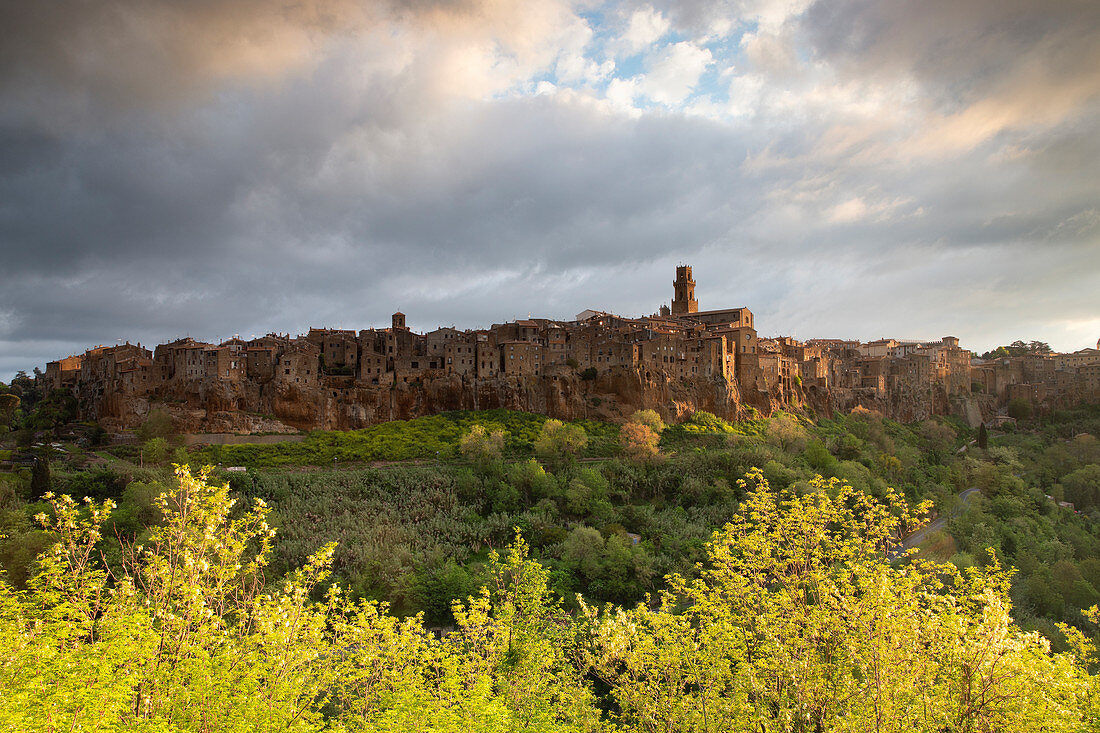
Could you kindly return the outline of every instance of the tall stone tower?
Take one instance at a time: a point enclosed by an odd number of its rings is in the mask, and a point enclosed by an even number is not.
[[[406,315],[399,311],[392,314],[392,330],[406,330],[406,325],[405,316]]]
[[[692,278],[692,267],[684,265],[676,268],[676,279],[674,283],[674,298],[671,304],[671,312],[673,316],[682,314],[698,312],[698,302],[695,298],[695,282]]]

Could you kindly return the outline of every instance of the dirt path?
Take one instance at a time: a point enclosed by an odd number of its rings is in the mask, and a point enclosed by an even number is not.
[[[201,434],[182,434],[181,437],[185,445],[189,446],[198,445],[226,445],[249,444],[273,444],[287,442],[301,442],[306,436],[301,434],[240,435],[228,433],[203,433]]]
[[[961,513],[973,497],[981,492],[976,488],[972,487],[960,493],[955,506],[948,514],[942,515],[923,528],[905,537],[902,542],[902,548],[909,549],[916,547],[923,543],[928,536],[943,529],[947,522]]]

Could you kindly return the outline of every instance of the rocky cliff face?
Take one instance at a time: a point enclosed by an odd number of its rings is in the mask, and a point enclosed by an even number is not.
[[[535,378],[502,378],[473,380],[452,375],[389,386],[364,386],[349,378],[326,378],[320,385],[312,386],[271,382],[260,384],[206,380],[169,386],[148,397],[130,397],[115,391],[84,401],[85,417],[99,420],[107,429],[118,430],[139,426],[152,408],[167,409],[183,432],[282,432],[301,429],[356,429],[391,420],[406,419],[452,410],[503,408],[541,413],[562,419],[623,420],[638,409],[654,409],[673,422],[701,409],[729,419],[739,419],[747,414],[736,384],[710,379],[674,380],[626,368],[608,370],[592,380],[582,379],[574,370],[562,367]]]
[[[139,426],[153,408],[167,409],[183,432],[277,433],[308,429],[356,429],[392,420],[407,419],[453,410],[502,408],[540,413],[567,420],[586,418],[620,422],[639,409],[655,409],[666,421],[678,422],[700,409],[733,421],[755,414],[768,415],[779,409],[806,412],[825,417],[861,406],[903,421],[923,420],[934,414],[982,414],[982,406],[954,403],[942,394],[914,395],[906,399],[881,397],[872,390],[829,390],[813,387],[786,395],[755,389],[742,391],[736,382],[710,378],[672,379],[661,374],[626,368],[610,369],[587,381],[570,368],[552,368],[539,377],[472,380],[453,375],[388,386],[366,386],[349,377],[325,378],[320,384],[305,386],[271,381],[263,384],[206,380],[164,387],[150,397],[129,397],[114,391],[85,402],[86,416],[100,421],[109,431]]]

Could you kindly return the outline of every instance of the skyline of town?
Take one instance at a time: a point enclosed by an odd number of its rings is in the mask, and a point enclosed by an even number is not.
[[[570,419],[595,416],[620,421],[638,407],[653,407],[669,418],[699,408],[731,420],[785,409],[824,415],[864,406],[906,422],[951,413],[974,425],[997,417],[1013,399],[1048,407],[1100,399],[1100,345],[1067,354],[1042,353],[1028,348],[1006,358],[979,359],[950,334],[933,341],[815,339],[761,338],[750,308],[701,309],[691,265],[676,267],[672,299],[651,315],[631,319],[588,308],[566,322],[534,317],[468,330],[442,327],[421,334],[409,328],[404,312],[393,312],[390,327],[362,329],[311,328],[305,335],[273,334],[208,343],[188,337],[157,344],[152,351],[138,343],[96,348],[47,363],[41,379],[50,391],[65,390],[75,397],[83,417],[117,430],[136,426],[158,404],[172,410],[176,418],[201,431],[281,432],[290,429],[353,428],[451,410],[496,407],[533,411]]]
[[[373,320],[366,324],[329,323],[311,324],[305,329],[275,329],[262,334],[251,333],[245,338],[239,331],[227,335],[215,334],[211,337],[196,333],[186,332],[150,341],[120,337],[109,343],[90,344],[63,357],[59,355],[49,361],[76,356],[87,351],[132,343],[138,345],[145,343],[165,344],[183,340],[191,340],[202,343],[222,344],[235,339],[253,340],[265,336],[282,335],[290,338],[292,333],[299,338],[305,338],[309,333],[320,330],[351,331],[384,329],[384,320]],[[434,328],[408,326],[411,331],[426,334],[436,330],[448,328],[465,332],[489,330],[493,323],[502,324],[513,323],[526,319],[548,320],[563,323],[583,321],[585,314],[599,313],[626,319],[644,318],[648,315],[657,316],[668,311],[668,306],[662,304],[650,314],[627,315],[609,310],[586,308],[570,318],[552,318],[545,315],[531,313],[471,326],[460,327],[453,322],[449,324],[438,323]],[[870,339],[853,338],[847,334],[821,334],[806,336],[765,329],[765,339],[795,338],[806,342],[836,340],[863,344],[885,342],[895,342],[901,344],[931,343],[936,337],[911,338],[897,335],[882,334]],[[1071,353],[1083,349],[1100,348],[1100,338],[1094,343],[1081,343],[1078,348],[1062,349],[1052,348],[1053,353]],[[1010,343],[991,343],[986,349],[973,348],[973,354],[979,354]],[[20,370],[29,374],[36,367],[41,368],[42,364],[36,364]],[[399,309],[395,311],[409,320],[409,314]],[[740,308],[721,308],[715,312],[724,312]],[[1044,339],[1029,339],[1017,339],[1026,342]],[[689,278],[692,269],[688,266]],[[749,310],[745,305],[740,307]]]

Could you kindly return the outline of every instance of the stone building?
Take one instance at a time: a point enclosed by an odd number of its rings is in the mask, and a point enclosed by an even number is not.
[[[542,370],[542,346],[535,341],[527,340],[510,340],[499,343],[502,371],[505,376],[530,377],[538,376]]]
[[[319,359],[323,373],[341,376],[353,376],[358,372],[359,350],[359,342],[355,330],[310,328],[305,339],[319,348]]]
[[[47,363],[44,376],[49,390],[71,387],[78,381],[80,375],[82,359],[82,355],[74,355],[63,359]]]
[[[595,388],[637,395],[639,388],[673,401],[676,390],[709,395],[706,399],[744,400],[765,410],[809,404],[827,411],[834,396],[852,393],[846,404],[878,400],[878,407],[907,403],[910,416],[949,409],[947,398],[968,396],[973,382],[1002,401],[1009,392],[1063,396],[1096,394],[1099,363],[1091,349],[1072,355],[971,364],[971,355],[951,336],[934,343],[883,339],[865,344],[845,339],[818,339],[803,343],[789,337],[759,339],[751,309],[743,307],[700,311],[691,266],[677,266],[672,303],[651,316],[628,318],[591,308],[566,321],[530,317],[471,331],[442,326],[423,335],[409,329],[403,312],[392,313],[390,327],[359,330],[312,328],[303,336],[272,334],[246,341],[234,338],[216,345],[185,338],[157,346],[152,354],[138,346],[100,347],[47,365],[45,380],[53,386],[71,385],[80,395],[101,401],[105,395],[162,398],[234,409],[273,413],[292,409],[296,423],[307,424],[319,413],[344,425],[388,419],[413,405],[451,409],[477,404],[482,393],[494,404],[515,404],[524,395],[557,394],[563,399]],[[555,379],[565,379],[554,389],[528,389]],[[1020,385],[1049,385],[1040,391]]]
[[[477,337],[475,332],[455,332],[453,337],[448,337],[444,342],[442,356],[445,369],[448,374],[455,374],[465,377],[477,377]],[[429,353],[433,349],[429,345]]]
[[[320,350],[318,346],[306,339],[297,339],[289,343],[278,356],[276,361],[274,379],[275,383],[287,386],[294,385],[300,389],[319,386],[321,382],[320,361]]]
[[[671,315],[675,316],[696,313],[698,309],[698,302],[695,298],[695,282],[692,277],[692,269],[689,265],[677,266],[676,273],[676,278],[673,283],[674,291],[674,297],[671,304]]]

